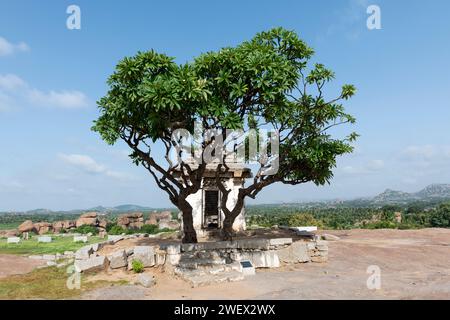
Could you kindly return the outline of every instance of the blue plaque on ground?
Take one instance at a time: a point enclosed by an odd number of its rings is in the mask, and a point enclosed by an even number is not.
[[[251,268],[253,267],[250,261],[242,261],[240,262],[243,268]]]

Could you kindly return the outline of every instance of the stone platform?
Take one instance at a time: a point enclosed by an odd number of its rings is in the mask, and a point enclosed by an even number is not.
[[[279,238],[267,239],[257,238],[241,239],[230,241],[204,242],[193,244],[184,244],[162,243],[158,245],[140,245],[124,249],[124,247],[106,255],[102,255],[101,249],[107,246],[113,246],[127,237],[83,247],[75,253],[75,271],[80,272],[91,272],[109,269],[131,269],[132,260],[138,260],[142,262],[145,268],[161,267],[189,282],[193,286],[198,286],[227,281],[238,281],[243,279],[241,261],[250,261],[254,268],[277,268],[284,264],[289,264],[313,262],[326,262],[328,258],[328,247],[327,242],[316,237],[309,239],[295,241],[291,238]]]

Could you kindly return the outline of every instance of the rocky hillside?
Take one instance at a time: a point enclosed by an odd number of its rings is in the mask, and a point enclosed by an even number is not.
[[[425,201],[445,199],[450,199],[450,184],[432,184],[417,192],[413,193],[409,193],[388,189],[373,198],[371,202],[380,203],[405,203],[415,201]]]

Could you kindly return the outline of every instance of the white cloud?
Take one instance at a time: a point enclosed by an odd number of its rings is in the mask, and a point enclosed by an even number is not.
[[[384,168],[384,161],[382,160],[371,160],[366,166],[367,169],[371,171],[376,171],[380,170]]]
[[[65,109],[73,109],[80,108],[88,106],[88,100],[85,94],[79,91],[51,91],[47,93],[34,89],[29,91],[28,99],[33,103],[40,106],[44,106],[57,107]]]
[[[4,111],[14,109],[19,105],[28,104],[39,107],[47,107],[63,109],[73,109],[84,108],[89,105],[89,100],[85,94],[76,90],[63,90],[59,91],[51,90],[47,92],[32,87],[24,80],[18,76],[13,74],[0,75],[0,111]]]
[[[349,39],[353,39],[358,38],[362,31],[366,30],[366,24],[364,18],[367,17],[366,10],[369,5],[368,0],[349,0],[346,7],[335,14],[336,17],[334,22],[328,27],[326,34],[329,36],[333,36],[337,34],[342,34]]]
[[[401,158],[408,160],[431,160],[440,154],[444,153],[445,155],[445,151],[446,147],[439,146],[433,145],[423,145],[421,146],[409,146],[405,148],[405,149],[401,151]]]
[[[28,87],[25,81],[16,75],[12,74],[8,74],[2,75],[0,73],[0,90],[7,91],[14,91],[20,88]]]
[[[0,56],[6,56],[11,55],[17,52],[24,52],[29,51],[29,47],[26,43],[22,42],[18,43],[19,44],[14,44],[10,42],[6,39],[2,37],[0,37]]]
[[[88,173],[102,173],[106,171],[106,170],[105,166],[98,164],[95,160],[90,157],[86,155],[73,154],[69,155],[64,154],[60,154],[59,157],[61,159],[66,163],[79,168]]]
[[[353,166],[349,165],[345,166],[341,169],[343,173],[350,174],[366,174],[371,173],[382,170],[385,166],[384,160],[380,160],[376,159],[378,160],[371,160],[365,164],[361,165]]]
[[[414,146],[409,146],[399,152],[398,159],[400,162],[409,164],[422,169],[425,168],[442,168],[440,167],[448,168],[448,164],[450,159],[450,146],[446,145],[412,145]]]
[[[73,154],[59,154],[58,157],[64,162],[72,166],[80,169],[86,173],[91,174],[99,174],[104,175],[111,178],[122,180],[130,180],[135,178],[125,173],[114,171],[109,169],[104,165],[98,163],[94,159],[87,155]]]
[[[0,181],[0,190],[5,191],[13,191],[22,190],[26,187],[22,183],[16,180],[12,180],[10,181]]]

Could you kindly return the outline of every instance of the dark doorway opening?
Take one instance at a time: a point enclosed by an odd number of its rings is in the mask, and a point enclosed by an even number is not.
[[[209,229],[214,228],[219,228],[220,224],[219,197],[219,190],[204,190],[204,227]]]

